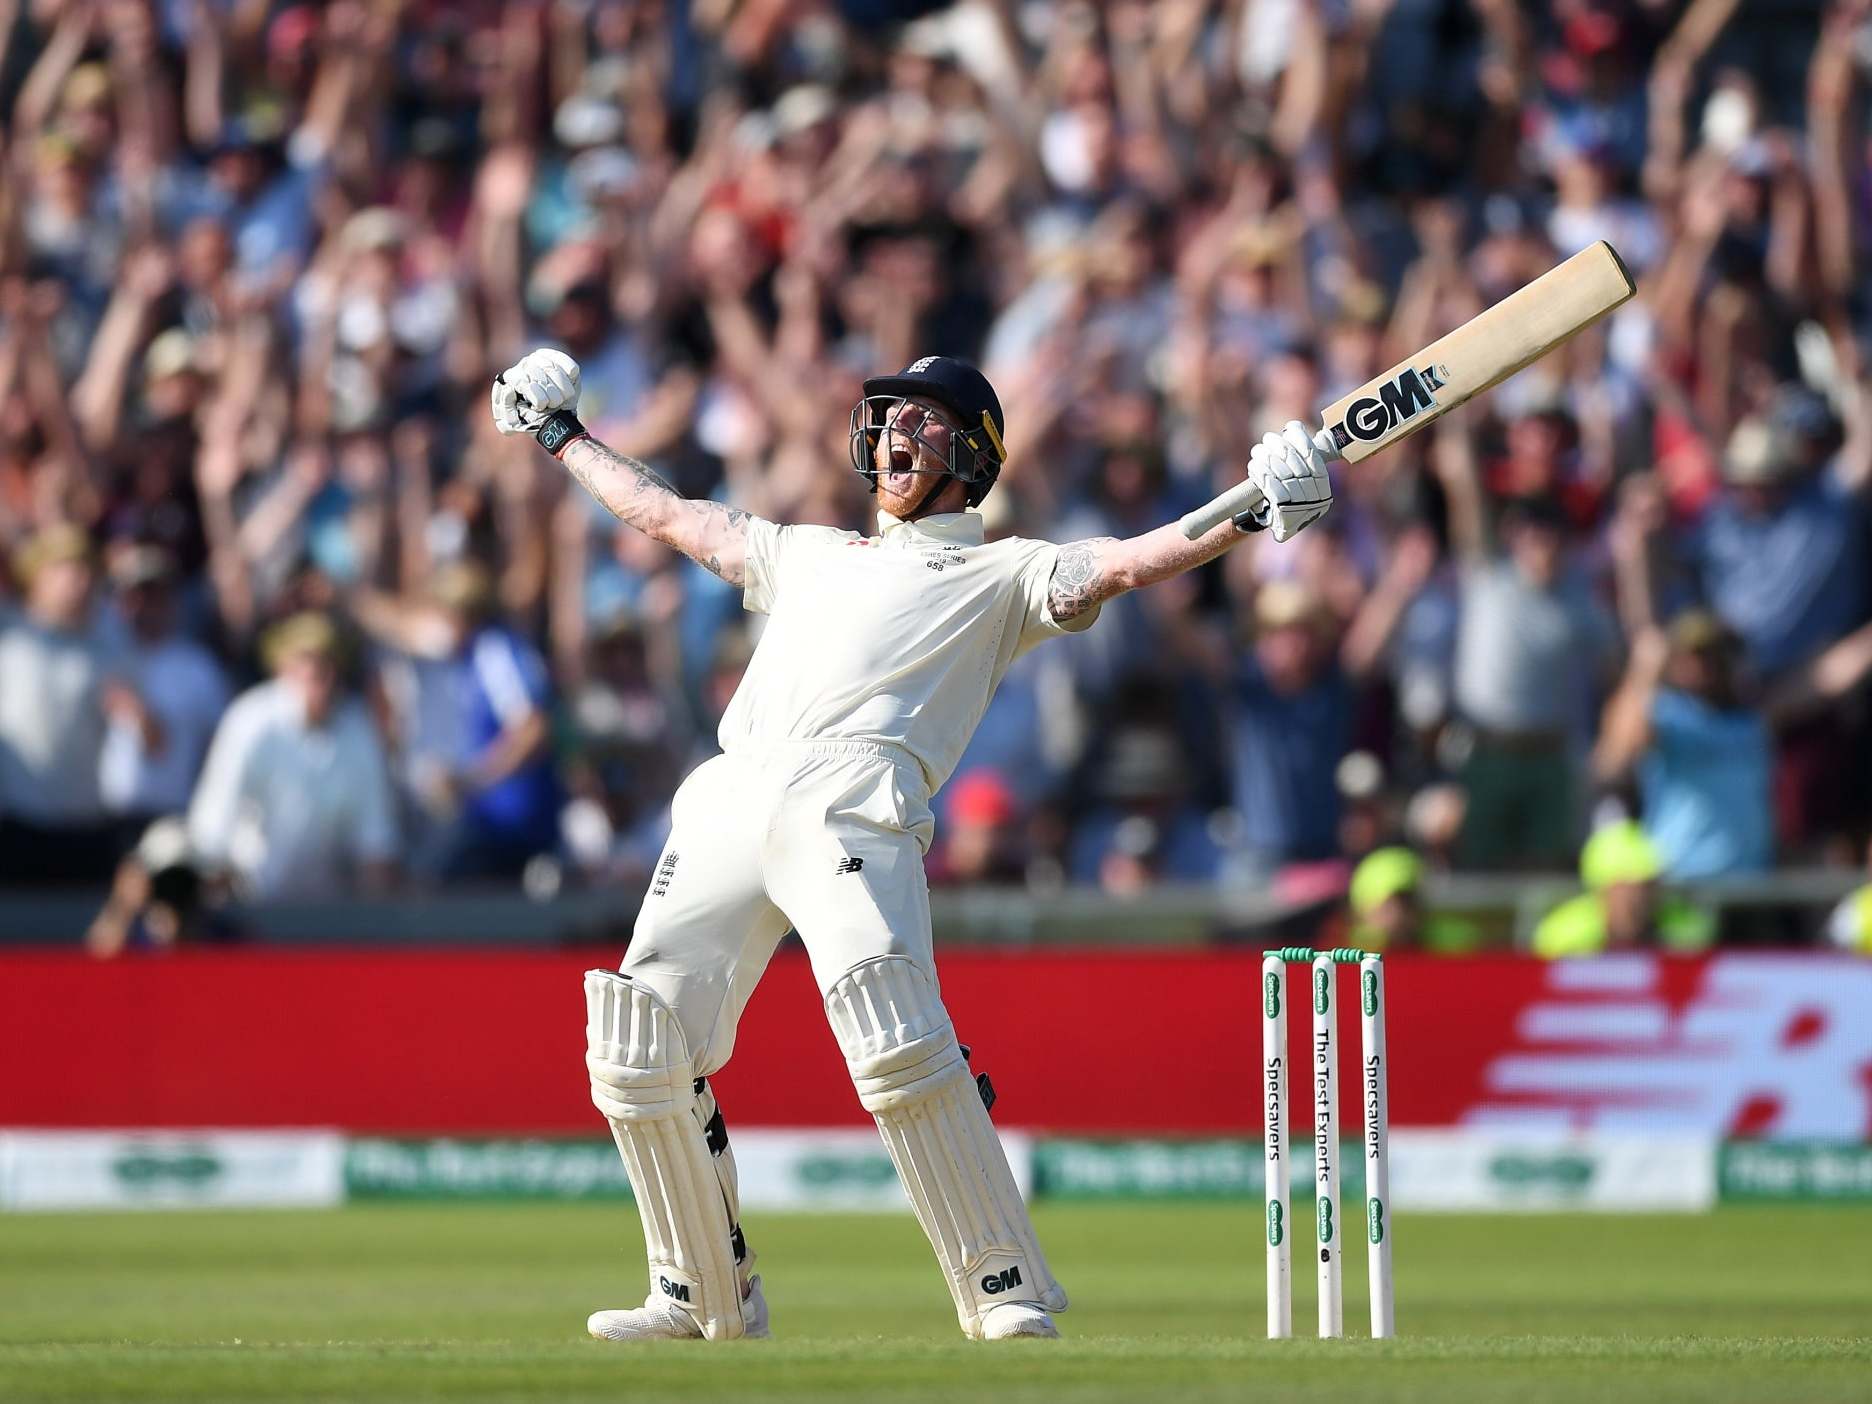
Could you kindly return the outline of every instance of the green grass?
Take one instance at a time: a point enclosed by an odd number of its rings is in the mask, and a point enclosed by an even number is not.
[[[779,1336],[774,1342],[618,1348],[582,1338],[586,1312],[642,1299],[640,1236],[627,1206],[362,1206],[336,1212],[34,1216],[0,1219],[0,1400],[535,1400],[818,1399],[1074,1403],[1158,1399],[1510,1401],[1845,1401],[1872,1396],[1872,1209],[1730,1209],[1709,1217],[1409,1217],[1397,1225],[1398,1340],[1264,1340],[1258,1204],[1143,1207],[1047,1206],[1038,1215],[1043,1237],[1076,1305],[1061,1321],[1065,1342],[963,1343],[926,1249],[908,1217],[750,1216]],[[1364,1334],[1363,1253],[1355,1244],[1347,1268],[1347,1327]],[[1294,1318],[1304,1332],[1312,1323],[1311,1275],[1301,1261]]]

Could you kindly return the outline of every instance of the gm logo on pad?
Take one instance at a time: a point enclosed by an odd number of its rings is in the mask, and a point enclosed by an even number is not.
[[[979,1285],[984,1294],[995,1295],[1022,1285],[1022,1276],[1018,1266],[1011,1266],[998,1273],[988,1273],[980,1279]]]

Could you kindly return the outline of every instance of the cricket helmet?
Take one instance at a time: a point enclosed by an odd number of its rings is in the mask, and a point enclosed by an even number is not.
[[[986,377],[974,365],[953,357],[931,356],[918,359],[899,374],[867,378],[863,383],[864,397],[852,408],[849,441],[852,464],[876,492],[875,451],[878,435],[890,424],[905,401],[913,397],[935,402],[949,418],[946,448],[924,438],[920,427],[911,434],[946,463],[946,474],[966,484],[968,506],[977,507],[994,484],[1006,460],[1004,419],[999,399]]]

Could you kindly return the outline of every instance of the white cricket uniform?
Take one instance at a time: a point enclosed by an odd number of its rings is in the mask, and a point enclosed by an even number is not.
[[[1086,629],[1097,610],[1060,622],[1050,615],[1046,596],[1059,547],[1017,537],[986,544],[981,515],[962,511],[904,523],[882,513],[877,537],[825,527],[748,522],[744,607],[770,618],[718,732],[723,752],[694,771],[674,796],[672,832],[643,904],[622,972],[656,992],[677,1014],[700,1078],[721,1067],[732,1051],[735,1026],[778,941],[791,926],[800,932],[823,994],[860,962],[891,955],[908,957],[934,980],[928,898],[922,860],[934,828],[928,800],[954,769],[1005,671],[1017,656],[1049,636]]]

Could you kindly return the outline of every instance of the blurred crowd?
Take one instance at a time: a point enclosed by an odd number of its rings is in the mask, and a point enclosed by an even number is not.
[[[1149,530],[1233,482],[1258,436],[1333,400],[1597,238],[1612,240],[1641,287],[1635,302],[1469,409],[1341,476],[1334,513],[1286,548],[1256,538],[1207,571],[1110,603],[1094,631],[1021,660],[941,800],[932,881],[1088,882],[1123,893],[1168,880],[1343,890],[1361,857],[1435,870],[1577,870],[1588,835],[1613,823],[1671,881],[1863,861],[1872,815],[1867,240],[1872,231],[1871,8],[1864,0],[966,0],[333,0],[0,0],[0,548],[0,885],[105,883],[139,841],[256,897],[467,881],[631,884],[651,877],[675,784],[703,756],[756,637],[734,590],[608,518],[541,452],[492,433],[485,392],[494,373],[539,343],[583,363],[585,423],[678,485],[778,520],[868,526],[865,484],[846,467],[845,426],[862,377],[935,351],[977,359],[1007,404],[1009,465],[985,506],[991,531],[1062,539]]]

